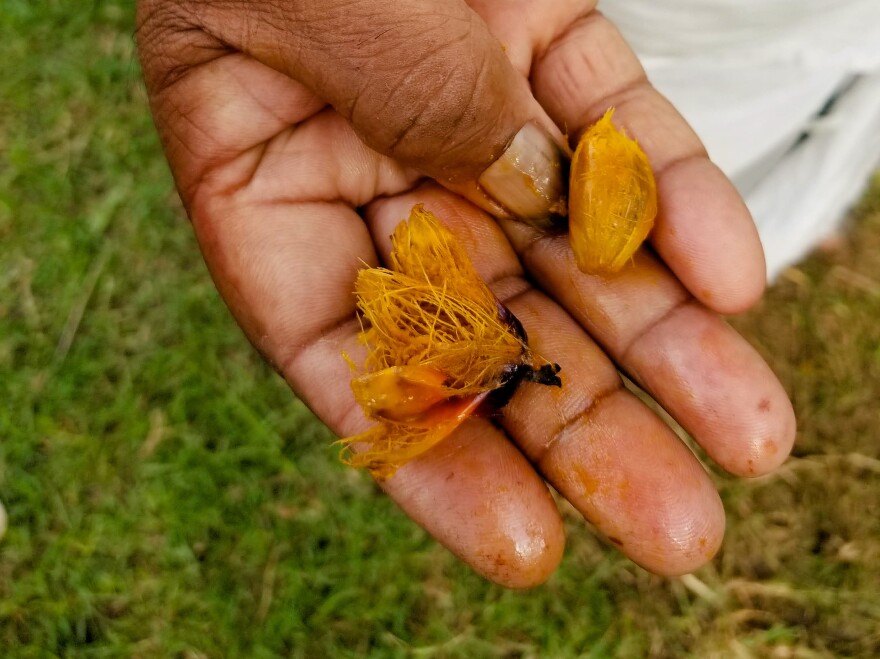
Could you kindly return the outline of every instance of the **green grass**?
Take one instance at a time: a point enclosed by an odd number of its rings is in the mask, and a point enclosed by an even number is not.
[[[802,429],[795,457],[777,476],[747,482],[717,477],[731,521],[722,555],[692,579],[670,580],[650,576],[601,544],[565,506],[569,542],[563,566],[548,584],[527,593],[504,591],[473,575],[380,495],[367,477],[338,465],[328,433],[260,360],[242,337],[212,286],[178,202],[150,120],[134,54],[130,3],[0,0],[0,344],[0,496],[9,511],[9,531],[0,544],[0,657],[292,657],[359,656],[396,657],[873,656],[880,652],[880,430],[877,426],[880,374],[880,183],[874,186],[855,215],[851,238],[842,249],[789,272],[756,312],[735,322],[769,358],[794,398]]]

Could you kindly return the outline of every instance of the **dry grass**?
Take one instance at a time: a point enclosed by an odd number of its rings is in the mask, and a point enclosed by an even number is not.
[[[720,617],[700,643],[723,642],[724,636],[737,645],[760,638],[770,630],[784,630],[785,643],[773,642],[777,656],[880,656],[880,373],[880,181],[878,177],[853,215],[847,236],[831,252],[817,254],[797,268],[789,269],[756,310],[733,322],[756,345],[782,379],[794,402],[800,431],[792,458],[775,475],[749,482],[724,481],[724,494],[731,516],[730,531],[716,568],[729,602],[726,615]],[[767,650],[767,641],[757,642],[754,651]]]

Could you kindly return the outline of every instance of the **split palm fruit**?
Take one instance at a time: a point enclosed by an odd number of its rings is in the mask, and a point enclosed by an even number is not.
[[[570,241],[579,269],[586,273],[600,274],[617,272],[629,261],[652,229],[657,212],[657,193],[655,179],[646,155],[635,141],[616,128],[612,120],[613,107],[581,137],[571,161],[569,195],[569,225]]]
[[[380,478],[390,477],[396,469],[443,440],[471,414],[503,408],[523,379],[560,387],[559,366],[538,359],[528,347],[526,333],[516,317],[501,304],[477,274],[464,249],[434,215],[419,205],[413,208],[408,221],[399,223],[393,234],[390,268],[370,268],[359,271],[355,290],[363,329],[359,338],[369,349],[363,373],[352,378],[351,387],[366,416],[377,423],[361,435],[341,439],[341,461],[355,467],[364,467]]]

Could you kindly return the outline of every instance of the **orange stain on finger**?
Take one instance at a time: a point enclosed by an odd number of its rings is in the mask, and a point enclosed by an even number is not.
[[[600,481],[583,465],[578,464],[574,466],[574,471],[583,489],[583,494],[588,497],[593,496],[600,489]]]

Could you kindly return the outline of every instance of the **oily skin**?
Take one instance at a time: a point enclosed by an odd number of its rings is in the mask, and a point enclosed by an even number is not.
[[[499,419],[472,419],[448,439],[380,484],[406,512],[479,573],[509,587],[530,587],[548,578],[560,559],[564,542],[561,520],[545,483],[549,482],[615,545],[645,568],[660,574],[688,573],[709,560],[723,539],[724,517],[719,498],[700,463],[660,420],[621,386],[618,367],[659,400],[723,468],[740,475],[766,474],[785,460],[794,439],[794,417],[784,391],[758,355],[715,314],[740,312],[758,300],[764,285],[763,258],[752,221],[734,189],[709,160],[695,135],[672,107],[649,86],[637,61],[614,27],[587,1],[362,2],[174,2],[143,0],[139,7],[139,47],[153,113],[178,187],[215,284],[249,339],[323,421],[344,437],[369,426],[352,396],[342,350],[359,359],[353,283],[359,267],[379,264],[389,249],[388,236],[414,203],[423,202],[459,236],[486,281],[522,321],[537,352],[562,365],[563,389],[524,384]],[[617,123],[639,140],[656,170],[661,210],[651,247],[617,277],[590,277],[577,271],[566,239],[488,215],[474,182],[528,120],[543,126],[554,139],[574,138],[613,104]]]

